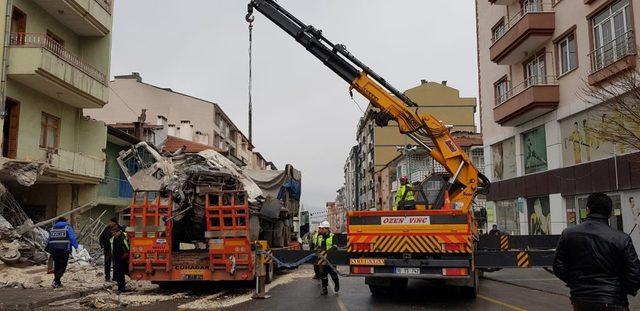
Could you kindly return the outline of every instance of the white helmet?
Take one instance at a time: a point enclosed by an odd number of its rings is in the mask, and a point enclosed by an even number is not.
[[[325,220],[326,221],[322,221],[319,225],[318,228],[328,228],[326,229],[330,228],[330,226],[329,222]]]

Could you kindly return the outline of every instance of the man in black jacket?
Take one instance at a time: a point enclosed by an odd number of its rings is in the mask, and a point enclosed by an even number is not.
[[[635,295],[640,287],[640,263],[630,237],[625,233],[610,228],[608,221],[612,211],[612,201],[605,193],[594,193],[587,198],[587,220],[576,226],[564,230],[558,244],[553,269],[556,276],[566,283],[570,290],[572,303],[575,310],[628,310],[628,304],[627,295]]]
[[[112,236],[111,232],[113,228],[118,227],[117,219],[114,217],[109,220],[108,225],[104,228],[99,237],[99,241],[100,245],[103,250],[104,258],[104,275],[107,282],[111,280],[111,275],[112,257],[111,253],[110,240]]]
[[[110,239],[110,245],[114,268],[114,279],[117,283],[119,293],[126,292],[126,288],[125,275],[128,274],[129,268],[129,252],[130,248],[126,237],[119,226],[112,227],[112,236]]]

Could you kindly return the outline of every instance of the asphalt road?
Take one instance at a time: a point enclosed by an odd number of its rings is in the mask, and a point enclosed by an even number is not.
[[[166,301],[130,309],[137,310],[159,310],[196,308],[201,309],[212,309],[265,311],[282,310],[296,311],[319,310],[482,310],[572,310],[568,297],[562,294],[555,294],[551,291],[542,291],[485,279],[481,280],[480,295],[475,300],[466,300],[458,296],[456,288],[436,286],[426,281],[411,281],[406,292],[390,297],[374,297],[370,293],[362,278],[341,278],[341,292],[336,294],[330,290],[329,296],[319,296],[320,288],[319,282],[310,278],[311,272],[306,269],[288,275],[281,275],[276,283],[282,283],[268,290],[271,298],[264,300],[250,300],[251,288],[237,288],[229,290],[213,290],[209,293],[203,292],[178,301]],[[520,279],[526,281],[526,276]]]

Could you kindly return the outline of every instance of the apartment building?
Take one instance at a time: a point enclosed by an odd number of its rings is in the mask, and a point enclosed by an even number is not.
[[[373,117],[375,109],[370,105],[358,124],[357,137],[359,148],[359,160],[361,164],[359,170],[360,197],[359,209],[382,208],[376,204],[375,174],[381,170],[391,161],[400,155],[400,149],[409,144],[415,144],[414,141],[399,132],[397,124],[392,122],[386,127],[377,126]],[[447,85],[446,80],[439,83],[422,80],[421,84],[404,92],[410,99],[418,105],[418,113],[434,115],[450,127],[450,131],[477,132],[474,120],[474,114],[476,110],[476,99],[461,97],[458,90]]]
[[[355,144],[351,149],[348,157],[344,166],[344,181],[345,181],[343,194],[344,198],[344,206],[346,210],[358,210],[359,205],[359,178],[358,178],[360,170],[359,151],[359,146]]]
[[[585,100],[589,88],[610,86],[610,82],[627,74],[636,67],[638,35],[635,26],[640,24],[636,8],[640,7],[639,0],[567,0],[548,2],[536,0],[476,0],[481,116],[487,176],[493,181],[487,204],[490,225],[496,222],[501,230],[524,234],[560,234],[565,227],[581,223],[586,215],[586,195],[596,191],[609,193],[614,201],[614,213],[609,223],[613,227],[629,233],[636,223],[636,198],[640,196],[640,181],[637,177],[638,154],[612,142],[599,139],[586,129],[603,115],[602,105]],[[634,238],[637,244],[640,237],[636,231]]]
[[[238,165],[258,169],[268,166],[267,162],[262,155],[257,155],[248,139],[238,128],[218,104],[174,91],[169,88],[163,88],[143,82],[142,76],[135,72],[129,75],[116,76],[110,83],[111,100],[103,109],[84,112],[98,120],[102,120],[110,124],[131,124],[138,121],[142,114],[146,120],[153,122],[148,126],[160,126],[153,123],[161,116],[166,123],[168,136],[176,137],[215,147]]]
[[[98,196],[98,185],[105,176],[105,154],[107,131],[105,124],[83,116],[83,109],[101,109],[109,100],[108,82],[110,63],[112,17],[112,2],[108,0],[72,0],[56,1],[34,0],[11,0],[0,5],[0,15],[8,19],[0,24],[0,33],[4,39],[3,43],[0,87],[2,111],[4,112],[2,138],[2,160],[17,165],[42,165],[43,169],[37,178],[35,185],[28,187],[17,182],[15,177],[3,176],[2,181],[34,220],[52,217],[57,213],[95,200]]]

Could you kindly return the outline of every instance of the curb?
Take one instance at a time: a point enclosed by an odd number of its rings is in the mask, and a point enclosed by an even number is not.
[[[491,277],[484,276],[481,278],[488,280],[501,283],[510,285],[522,288],[526,288],[526,289],[538,291],[546,293],[564,297],[569,297],[571,296],[552,291],[533,287],[525,285],[498,279]]]
[[[103,289],[102,287],[93,288],[74,292],[72,292],[64,295],[58,296],[36,301],[26,303],[8,304],[4,304],[0,303],[0,310],[32,310],[37,308],[44,307],[53,302],[61,300],[82,298],[88,295],[99,291]]]

